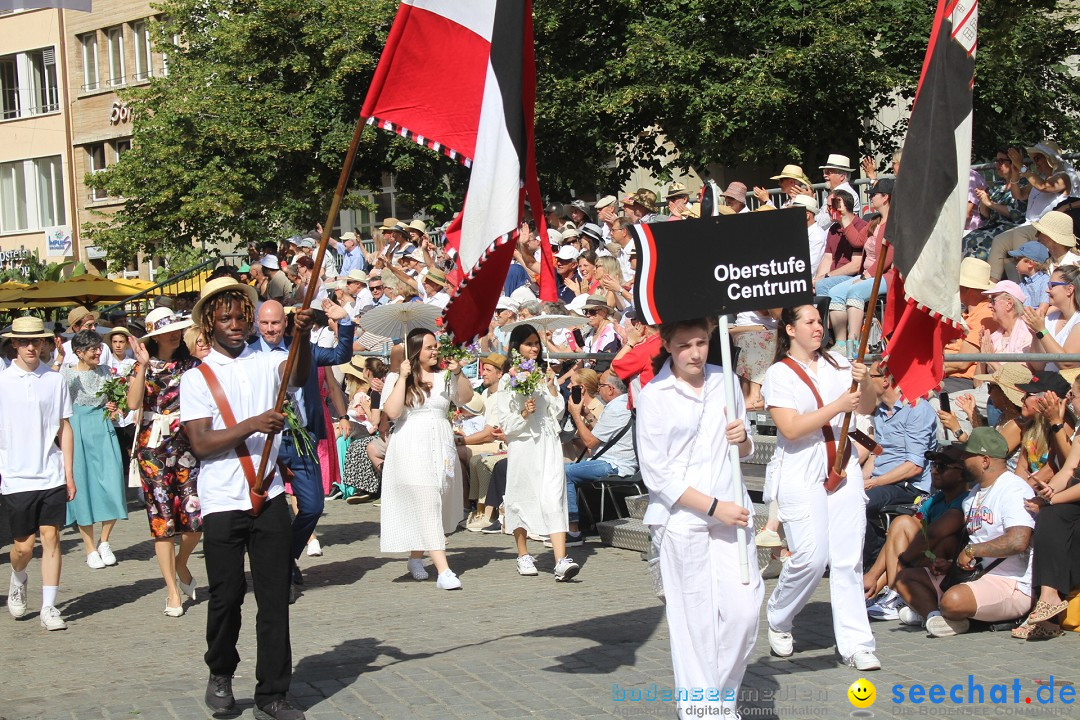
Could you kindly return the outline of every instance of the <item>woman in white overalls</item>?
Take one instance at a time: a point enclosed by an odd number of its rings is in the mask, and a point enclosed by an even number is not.
[[[852,364],[841,355],[821,350],[823,327],[817,309],[811,304],[783,310],[779,323],[776,361],[766,373],[762,396],[777,427],[777,447],[766,473],[765,502],[776,499],[791,552],[768,603],[769,639],[773,654],[784,658],[793,654],[792,623],[805,606],[829,567],[829,590],[836,646],[845,663],[860,670],[880,669],[863,595],[861,557],[864,539],[866,495],[856,452],[846,464],[847,477],[834,492],[827,492],[824,484],[829,471],[829,456],[835,456],[826,437],[839,438],[845,412],[855,412],[863,388],[850,392],[853,377],[862,384],[867,381],[866,367]]]
[[[655,361],[656,375],[636,397],[638,455],[643,479],[649,490],[649,505],[643,521],[651,529],[655,545],[659,544],[659,561],[664,587],[676,689],[688,692],[677,700],[681,718],[691,716],[694,708],[723,709],[727,717],[737,717],[736,705],[741,682],[757,636],[763,589],[754,551],[749,555],[749,585],[739,583],[738,528],[746,528],[750,520],[751,501],[745,491],[735,499],[729,448],[735,442],[742,458],[752,455],[753,447],[741,391],[735,390],[736,417],[728,419],[723,369],[706,364],[711,326],[704,320],[664,324],[660,330],[662,349]]]

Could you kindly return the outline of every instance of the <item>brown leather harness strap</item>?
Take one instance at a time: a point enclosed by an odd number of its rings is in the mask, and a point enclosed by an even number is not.
[[[226,428],[233,427],[238,424],[222,387],[216,375],[205,361],[197,367],[203,376],[218,408]],[[235,446],[234,451],[237,455],[247,481],[253,505],[252,514],[258,514],[265,499],[265,493],[260,494],[256,492],[257,483],[256,472],[246,440],[242,440]],[[273,476],[273,469],[267,479],[269,485],[269,481]]]
[[[817,404],[818,409],[824,407],[823,401],[813,381],[805,371],[796,361],[789,357],[785,357],[780,361],[794,372],[799,379],[810,389]],[[825,440],[828,464],[827,476],[835,465],[837,449],[837,439],[833,428],[829,421],[820,428]]]

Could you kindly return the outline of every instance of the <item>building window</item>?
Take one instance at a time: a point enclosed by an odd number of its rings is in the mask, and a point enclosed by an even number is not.
[[[180,37],[178,34],[174,34],[171,39],[170,43],[162,48],[163,51],[161,57],[161,72],[162,76],[168,76],[169,72],[169,58],[172,52],[179,51]]]
[[[135,74],[135,80],[140,81],[149,79],[152,74],[150,36],[147,22],[144,20],[133,23],[132,27],[134,36],[136,69]]]
[[[125,84],[125,65],[123,31],[121,25],[106,30],[108,40],[109,60],[109,76],[108,85],[113,87]]]
[[[121,140],[116,140],[114,144],[115,161],[119,161],[122,155],[131,149],[131,139],[123,139]]]
[[[16,161],[0,164],[0,232],[15,232],[34,231],[42,228],[65,224],[66,218],[63,190],[62,162],[59,155],[42,158]]]
[[[87,169],[89,174],[95,174],[103,171],[107,168],[106,157],[106,148],[105,143],[99,143],[86,146],[87,154]],[[98,189],[92,189],[90,192],[90,199],[94,201],[107,199],[108,195],[106,191]]]
[[[59,111],[59,91],[54,47],[39,49],[0,57],[0,90],[3,119],[11,119]]]
[[[82,90],[87,91],[97,90],[100,87],[98,69],[98,46],[97,33],[95,32],[80,37],[82,48],[83,72],[83,81]]]

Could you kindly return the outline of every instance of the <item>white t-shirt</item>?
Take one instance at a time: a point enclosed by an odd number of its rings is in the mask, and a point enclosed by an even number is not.
[[[1055,261],[1051,259],[1048,269],[1048,273],[1052,274],[1058,268],[1066,266],[1075,266],[1080,265],[1080,256],[1071,250],[1069,250],[1063,255],[1059,261]]]
[[[7,495],[20,492],[46,490],[65,485],[62,453],[55,441],[61,420],[72,416],[72,402],[67,383],[59,373],[50,370],[49,366],[42,362],[32,371],[25,371],[14,361],[8,368],[0,372],[0,493]]]
[[[811,273],[816,273],[824,255],[826,250],[827,230],[815,224],[808,227],[808,237],[810,256],[810,269]]]
[[[827,448],[822,431],[816,430],[798,438],[791,440],[778,431],[776,449],[766,471],[766,482],[763,495],[766,501],[776,499],[779,482],[790,483],[789,487],[806,488],[825,482],[828,470]],[[794,409],[800,414],[815,412],[818,405],[809,387],[786,365],[778,362],[768,368],[762,388],[762,392],[766,408],[778,407]],[[802,367],[815,384],[825,406],[849,391],[851,383],[851,363],[839,354],[829,352],[839,367],[834,367],[819,356],[815,363],[816,372],[811,372],[808,365]],[[849,475],[858,478],[861,483],[857,454],[853,452],[847,467]],[[840,437],[844,414],[837,414],[830,421],[836,438]]]
[[[1073,329],[1080,321],[1080,312],[1075,312],[1065,323],[1060,330],[1056,331],[1051,330],[1062,317],[1061,312],[1054,307],[1047,313],[1046,320],[1046,329],[1055,340],[1064,348],[1065,343]],[[1057,363],[1052,362],[1048,362],[1045,367],[1045,371],[1052,371],[1056,372],[1060,369]]]
[[[234,359],[213,349],[203,360],[215,373],[238,423],[274,408],[280,382],[279,369],[285,359],[284,353],[259,352],[247,345],[240,356]],[[248,482],[234,450],[230,449],[218,455],[202,459],[198,480],[198,490],[203,516],[216,512],[251,509]],[[212,418],[212,430],[225,429],[225,423],[201,372],[196,367],[182,375],[180,390],[180,420],[186,422],[203,418]],[[266,434],[254,433],[245,440],[257,473],[266,439]],[[285,491],[280,473],[276,472],[267,492],[268,499],[275,497]],[[281,437],[280,433],[274,436],[267,471],[275,468]]]
[[[1034,497],[1034,491],[1026,482],[1012,472],[1006,471],[987,489],[976,484],[963,501],[967,530],[970,543],[974,544],[986,542],[1002,536],[1009,527],[1023,527],[1034,528],[1036,522],[1024,506],[1024,501]],[[1011,556],[989,571],[990,574],[1017,580],[1017,590],[1031,595],[1031,548],[1022,554]],[[993,562],[993,558],[984,558],[982,562],[984,567]]]

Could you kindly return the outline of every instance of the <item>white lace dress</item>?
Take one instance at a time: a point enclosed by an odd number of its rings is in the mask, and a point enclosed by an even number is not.
[[[505,511],[504,526],[511,531],[521,526],[536,535],[568,531],[567,491],[558,422],[566,404],[561,395],[553,396],[546,386],[536,393],[536,411],[525,420],[520,416],[526,399],[509,387],[509,375],[505,375],[500,382],[496,415],[507,438],[508,459],[506,487],[504,499]]]
[[[439,550],[445,550],[445,535],[453,532],[462,515],[462,477],[448,415],[450,404],[456,394],[453,390],[455,383],[447,384],[444,371],[436,371],[432,391],[421,406],[405,407],[389,440],[383,468],[381,514],[380,551],[388,553]],[[385,380],[387,396],[398,380],[397,373],[390,373]]]

